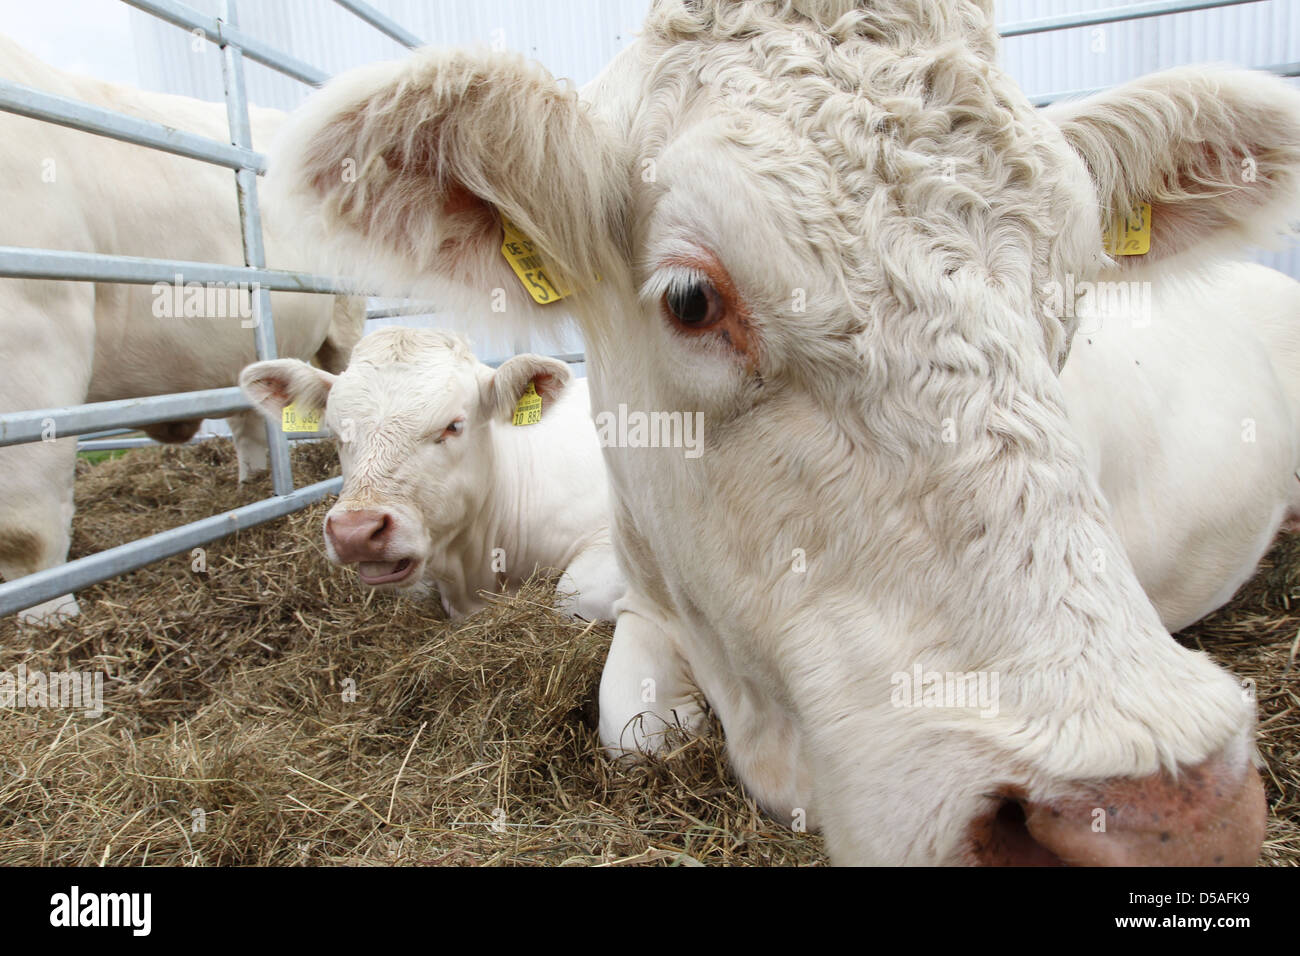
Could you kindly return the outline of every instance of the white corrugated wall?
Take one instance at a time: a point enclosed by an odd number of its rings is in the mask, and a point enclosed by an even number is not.
[[[1300,0],[1260,0],[1235,6],[1005,39],[1002,61],[1029,95],[1105,87],[1154,70],[1181,64],[1214,61],[1261,67],[1300,61]],[[520,51],[544,63],[555,74],[583,84],[636,35],[650,0],[371,0],[372,4],[429,43],[494,45]],[[400,57],[406,50],[329,0],[242,0],[240,28],[331,74],[378,59]],[[142,86],[218,101],[222,96],[219,56],[210,44],[194,42],[184,31],[133,10],[133,29]],[[998,0],[998,23],[1005,24],[1053,15],[1124,6],[1126,0]],[[306,86],[249,62],[248,85],[253,102],[290,110],[309,92]],[[1300,278],[1300,245],[1285,251],[1259,253],[1259,259]],[[219,0],[187,0],[194,7],[215,16]],[[577,348],[576,337],[557,343],[532,343],[530,347]],[[488,352],[521,344],[492,342]]]

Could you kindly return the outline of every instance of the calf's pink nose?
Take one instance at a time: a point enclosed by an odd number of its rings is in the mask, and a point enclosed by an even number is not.
[[[997,865],[1167,866],[1254,865],[1264,838],[1267,812],[1263,784],[1257,771],[1216,757],[1174,776],[1163,774],[1146,778],[1122,778],[1080,786],[1077,792],[1065,798],[1042,801],[1007,799],[993,815],[973,825],[972,840],[976,862]]]
[[[374,510],[341,511],[328,516],[325,525],[326,534],[339,561],[345,564],[383,560],[391,537],[393,522],[388,513]]]

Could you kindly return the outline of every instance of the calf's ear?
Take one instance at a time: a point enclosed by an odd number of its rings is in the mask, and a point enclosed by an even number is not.
[[[572,373],[566,363],[546,356],[526,353],[507,360],[486,380],[483,395],[486,414],[507,420],[511,419],[520,399],[531,383],[542,402],[543,416],[572,381]]]
[[[1127,216],[1143,202],[1151,205],[1151,247],[1147,255],[1116,257],[1120,266],[1137,265],[1188,252],[1211,255],[1251,242],[1269,242],[1288,226],[1288,218],[1300,210],[1300,92],[1276,77],[1251,71],[1204,67],[1185,67],[1150,75],[1088,98],[1050,106],[1043,114],[1057,123],[1066,139],[1087,164],[1099,195],[1104,224],[1117,214]]]
[[[336,376],[296,359],[261,361],[248,366],[240,374],[239,385],[250,402],[265,413],[277,418],[288,404],[294,404],[306,410],[323,410]]]
[[[346,73],[330,82],[286,122],[270,155],[266,188],[268,205],[332,249],[345,274],[394,280],[405,289],[426,290],[471,307],[526,313],[533,322],[541,308],[502,254],[504,216],[530,244],[520,247],[521,268],[536,270],[537,251],[552,282],[580,291],[626,262],[624,216],[628,186],[627,163],[617,137],[568,86],[520,56],[502,52],[426,48],[401,61],[378,64]],[[505,310],[499,289],[517,309]]]

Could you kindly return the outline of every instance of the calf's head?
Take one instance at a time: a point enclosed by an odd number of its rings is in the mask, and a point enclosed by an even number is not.
[[[1072,321],[1049,308],[1052,289],[1107,269],[1100,224],[1146,201],[1155,223],[1146,266],[1246,238],[1285,218],[1300,168],[1300,96],[1278,81],[1242,72],[1180,69],[1047,113],[1036,110],[997,66],[990,5],[959,0],[659,0],[641,35],[580,98],[519,57],[434,49],[338,78],[293,120],[272,163],[271,188],[362,264],[435,286],[494,319],[548,321],[501,254],[503,216],[533,240],[573,297],[592,368],[593,407],[704,412],[710,441],[699,459],[647,449],[607,449],[619,543],[633,593],[662,620],[724,718],[740,778],[776,814],[806,798],[836,859],[877,862],[1122,861],[1240,862],[1254,859],[1263,832],[1263,796],[1251,759],[1252,703],[1229,675],[1169,638],[1139,587],[1067,423],[1057,374],[1070,347]],[[898,677],[982,674],[997,685],[997,707],[927,706],[923,688],[900,704]]]
[[[495,371],[477,360],[463,339],[448,332],[387,326],[360,340],[345,371],[335,376],[296,359],[259,362],[245,368],[239,383],[253,403],[277,419],[289,403],[303,412],[323,411],[323,422],[336,439],[344,483],[340,498],[325,518],[324,533],[327,555],[335,564],[356,566],[361,581],[370,586],[423,589],[426,564],[455,549],[459,538],[472,534],[478,516],[489,504],[498,479],[494,472],[495,428],[509,424],[514,408],[531,383],[544,404],[554,401],[572,377],[566,364],[543,356],[521,355],[507,361]]]

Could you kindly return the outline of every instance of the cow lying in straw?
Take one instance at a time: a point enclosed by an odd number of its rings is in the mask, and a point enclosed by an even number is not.
[[[586,380],[574,381],[565,363],[539,355],[518,355],[494,370],[477,360],[461,337],[441,331],[387,327],[366,336],[355,348],[349,369],[337,376],[292,359],[253,363],[239,380],[250,401],[277,419],[289,402],[304,410],[324,410],[324,420],[337,439],[345,487],[323,525],[327,554],[335,564],[354,565],[363,584],[423,593],[436,586],[449,616],[467,614],[486,606],[480,591],[514,591],[539,568],[563,569],[559,589],[570,612],[588,619],[614,619],[613,605],[626,588],[610,541],[608,480],[591,420]]]
[[[1254,701],[1227,672],[1173,640],[1139,583],[1069,415],[1060,377],[1078,321],[1050,291],[1109,274],[1158,283],[1189,260],[1280,228],[1295,205],[1300,175],[1300,94],[1272,77],[1221,69],[1174,69],[1042,114],[996,65],[997,37],[988,0],[657,0],[639,37],[581,97],[513,54],[435,49],[339,77],[294,118],[270,170],[281,200],[365,262],[487,314],[495,290],[511,295],[506,317],[543,324],[550,316],[502,256],[504,218],[546,254],[551,287],[567,287],[588,346],[593,408],[702,412],[709,427],[703,455],[658,448],[609,449],[616,547],[629,580],[601,686],[601,733],[611,753],[659,745],[662,726],[698,727],[705,699],[723,723],[734,772],[776,818],[821,826],[836,863],[1251,863],[1261,847],[1266,810],[1253,747]],[[1150,227],[1142,255],[1107,258],[1102,223],[1139,215]],[[980,699],[922,692],[911,675],[978,689]],[[1225,468],[1254,453],[1236,432],[1218,447]]]
[[[1083,312],[1091,295],[1099,308],[1079,316],[1080,326],[1061,377],[1069,417],[1136,575],[1168,630],[1180,630],[1220,607],[1249,579],[1283,523],[1300,514],[1300,283],[1276,271],[1248,263],[1228,263],[1182,276],[1166,275],[1153,282],[1127,276],[1091,286],[1077,304]]]

